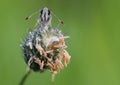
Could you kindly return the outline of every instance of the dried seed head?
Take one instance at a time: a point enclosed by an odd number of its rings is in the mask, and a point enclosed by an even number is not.
[[[22,44],[23,51],[24,55],[25,62],[29,65],[32,70],[37,71],[42,71],[46,69],[50,69],[51,72],[58,71],[63,68],[62,60],[64,60],[66,66],[68,64],[70,60],[70,56],[66,50],[65,49],[66,47],[63,34],[60,32],[57,31],[60,31],[57,28],[57,30],[53,28],[48,30],[44,32],[44,30],[40,30],[41,28],[38,29],[36,29],[32,32],[29,32],[29,33],[26,39]],[[57,34],[56,32],[57,32],[58,32]]]

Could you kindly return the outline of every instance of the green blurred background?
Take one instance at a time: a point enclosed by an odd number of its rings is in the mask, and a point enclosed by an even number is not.
[[[0,0],[0,85],[18,85],[23,75],[25,74],[27,65],[24,62],[20,46],[21,39],[25,38],[26,35],[29,29],[33,27],[36,22],[38,15],[34,16],[33,18],[28,21],[25,21],[24,18],[28,15],[29,15],[33,12],[46,6],[50,9],[58,16],[64,21],[64,25],[60,26],[60,27],[64,34],[68,35],[71,37],[65,42],[68,46],[68,50],[71,56],[71,61],[67,68],[66,68],[59,73],[56,77],[54,82],[51,82],[51,74],[48,70],[42,74],[33,72],[29,77],[25,83],[25,85],[120,85],[120,0]],[[54,16],[53,18],[53,26],[56,27],[58,22],[56,18]]]

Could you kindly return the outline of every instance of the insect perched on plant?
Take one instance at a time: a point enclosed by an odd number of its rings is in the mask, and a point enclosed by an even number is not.
[[[66,67],[70,60],[70,56],[66,50],[65,50],[67,47],[65,43],[65,39],[70,37],[68,36],[64,36],[61,31],[57,28],[53,28],[51,24],[52,17],[51,13],[52,14],[55,16],[55,14],[46,7],[40,11],[40,16],[39,16],[37,24],[38,24],[38,27],[36,28],[31,32],[30,31],[26,38],[22,43],[21,45],[24,56],[24,59],[29,68],[28,72],[25,75],[22,79],[20,83],[20,85],[24,85],[23,84],[27,77],[30,73],[31,71],[40,72],[44,72],[44,70],[49,70],[52,74],[52,80],[54,80],[55,74],[60,71],[60,70],[64,68],[64,65],[65,65]],[[31,18],[32,15],[37,14],[35,13],[30,16],[26,18],[26,20],[30,18]],[[60,23],[64,23],[63,22],[57,17]],[[64,61],[64,64],[62,62]]]

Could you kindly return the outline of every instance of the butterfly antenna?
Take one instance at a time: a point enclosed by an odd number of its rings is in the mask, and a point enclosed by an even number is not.
[[[64,24],[64,22],[57,16],[51,11],[52,14],[58,19],[59,23]]]
[[[31,18],[33,16],[39,12],[40,11],[37,11],[31,14],[31,15],[26,17],[25,20],[27,20]]]

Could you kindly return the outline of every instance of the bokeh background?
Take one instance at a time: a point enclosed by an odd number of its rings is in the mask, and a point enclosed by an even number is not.
[[[35,16],[28,21],[25,21],[25,17],[38,10],[44,8],[42,7],[47,7],[50,9],[59,17],[64,21],[64,25],[61,25],[60,28],[63,32],[65,35],[69,35],[71,37],[65,42],[68,46],[68,50],[71,56],[71,61],[67,68],[58,73],[56,77],[54,82],[51,82],[51,72],[47,71],[41,74],[39,73],[34,73],[34,72],[30,75],[25,83],[25,85],[120,85],[120,0],[0,0],[0,85],[18,85],[23,75],[25,74],[27,65],[24,62],[21,50],[20,45],[21,40],[25,37],[29,30],[29,29],[33,29],[34,24],[35,24],[39,14]],[[52,23],[54,27],[56,27],[58,23],[58,21],[53,15],[53,21]]]

